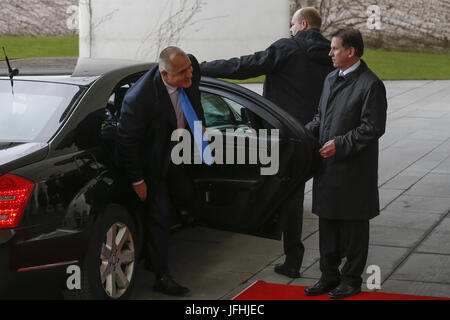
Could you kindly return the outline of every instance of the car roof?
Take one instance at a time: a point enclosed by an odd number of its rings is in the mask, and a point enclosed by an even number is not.
[[[131,74],[146,71],[153,67],[156,63],[142,61],[130,60],[108,59],[78,58],[33,58],[31,59],[22,59],[10,60],[11,67],[19,69],[19,76],[13,78],[17,80],[39,81],[63,83],[79,85],[89,85],[99,78],[110,73],[118,72]],[[0,62],[0,79],[9,79],[7,65],[5,61],[3,68],[1,66],[2,62]]]

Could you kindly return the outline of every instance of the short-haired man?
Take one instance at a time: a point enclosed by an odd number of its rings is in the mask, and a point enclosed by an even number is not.
[[[264,97],[273,102],[303,124],[308,123],[313,117],[317,108],[324,80],[327,74],[333,70],[331,59],[328,55],[330,48],[330,41],[324,38],[320,32],[322,21],[320,14],[314,7],[301,8],[293,15],[290,32],[292,37],[278,40],[265,50],[254,54],[228,60],[219,60],[201,63],[201,74],[208,76],[235,79],[244,79],[262,75],[266,75],[264,86]],[[275,272],[293,278],[300,277],[300,270],[304,254],[304,246],[301,239],[303,216],[304,184],[301,184],[282,210],[289,211],[283,230],[284,251],[286,256],[285,262],[275,267]]]
[[[129,89],[124,99],[118,128],[117,147],[119,164],[123,169],[128,180],[141,201],[145,203],[146,210],[145,223],[145,242],[144,253],[146,257],[146,268],[151,269],[156,275],[155,289],[169,295],[186,295],[190,290],[179,285],[171,277],[168,264],[168,241],[170,225],[175,209],[186,209],[191,201],[193,193],[192,179],[188,167],[173,165],[170,156],[175,143],[171,141],[172,133],[178,129],[189,129],[183,109],[180,95],[187,96],[199,120],[205,124],[199,89],[200,71],[198,63],[194,56],[188,55],[176,47],[168,47],[161,52],[159,65],[153,68],[140,78],[133,87]]]
[[[314,178],[313,193],[313,212],[319,216],[319,239],[321,279],[313,286],[305,290],[306,294],[312,296],[328,293],[331,298],[337,299],[350,297],[361,292],[362,276],[367,261],[369,242],[369,220],[379,215],[378,166],[379,139],[385,131],[387,105],[386,92],[383,82],[373,73],[361,59],[364,52],[364,46],[361,34],[357,29],[340,29],[332,35],[330,55],[337,70],[329,74],[325,81],[318,111],[314,118],[306,127],[316,136],[323,147],[319,151],[323,159],[321,166]],[[339,269],[342,257],[346,257],[346,262],[341,271]]]

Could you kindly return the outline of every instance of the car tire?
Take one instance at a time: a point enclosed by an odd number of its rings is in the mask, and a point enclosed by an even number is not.
[[[67,291],[64,293],[66,299],[74,299],[119,300],[128,299],[131,295],[135,280],[137,261],[137,253],[138,239],[135,225],[133,220],[126,210],[117,205],[112,205],[99,216],[91,232],[91,239],[89,245],[88,251],[81,267],[81,288]]]

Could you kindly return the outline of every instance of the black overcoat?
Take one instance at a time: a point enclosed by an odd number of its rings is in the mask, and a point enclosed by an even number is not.
[[[354,71],[350,73],[344,78],[338,77],[338,70],[331,72],[326,78],[317,113],[312,121],[305,126],[319,139],[321,146],[330,140],[334,140],[336,147],[336,153],[333,157],[321,160],[321,165],[314,178],[313,189],[313,212],[323,218],[343,220],[370,220],[379,214],[378,169],[379,138],[385,133],[387,105],[385,85],[369,68],[361,59],[361,65]]]
[[[127,179],[130,183],[144,180],[152,187],[158,184],[167,174],[170,161],[171,150],[176,143],[171,141],[171,135],[177,128],[177,122],[174,109],[157,65],[145,74],[128,90],[123,102],[117,135],[116,152],[117,161]],[[185,90],[200,121],[205,122],[199,88],[199,84],[201,75],[198,63],[194,56],[188,55],[191,61],[193,69],[192,86]]]
[[[275,42],[267,49],[253,54],[227,60],[219,60],[204,62],[200,65],[202,74],[206,76],[234,79],[245,79],[262,75],[267,75],[264,84],[263,96],[283,109],[304,125],[311,121],[316,111],[325,77],[334,69],[331,59],[328,55],[330,50],[330,41],[323,37],[318,29],[310,29],[303,31],[299,31],[294,37],[281,39]]]

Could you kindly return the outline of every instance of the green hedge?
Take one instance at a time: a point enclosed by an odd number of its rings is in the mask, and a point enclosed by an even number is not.
[[[0,47],[4,46],[10,59],[30,58],[37,57],[74,57],[79,56],[78,37],[0,37]],[[3,51],[1,51],[1,60],[3,60]]]
[[[401,52],[392,52],[384,51],[366,50],[363,59],[374,72],[383,80],[437,80],[450,79],[450,55],[421,53]],[[242,81],[231,81],[238,83],[259,83],[264,81],[264,76]]]
[[[366,50],[365,54],[363,58],[374,72],[383,80],[427,80],[450,79],[450,55],[403,52],[393,52],[370,50]],[[38,57],[75,57],[79,55],[78,42],[78,37],[0,37],[0,47],[5,46],[10,59]],[[232,81],[239,83],[259,83],[264,81],[264,76],[243,81]]]

